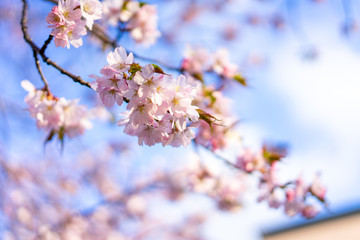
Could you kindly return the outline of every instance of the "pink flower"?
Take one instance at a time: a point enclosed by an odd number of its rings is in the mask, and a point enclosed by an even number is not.
[[[47,23],[52,24],[48,27],[52,27],[54,28],[59,27],[65,25],[66,21],[65,17],[64,16],[61,11],[60,11],[58,6],[54,6],[52,9],[52,10],[48,15],[46,19]]]
[[[75,21],[80,19],[82,15],[81,9],[79,8],[80,6],[79,0],[59,0],[58,3],[59,10],[62,14],[66,20],[68,22]]]
[[[79,20],[75,22],[75,25],[73,25],[68,29],[67,36],[70,44],[77,48],[81,46],[82,46],[83,42],[81,38],[81,36],[86,35],[86,30],[85,26],[86,22],[82,20]],[[68,50],[70,47],[70,46],[68,43],[67,46]]]
[[[164,101],[168,100],[168,95],[169,91],[167,90],[166,81],[164,80],[165,76],[161,74],[155,74],[153,66],[150,64],[145,66],[141,72],[137,72],[134,78],[134,82],[138,84],[139,86],[137,93],[138,97],[142,99],[150,99],[152,103],[161,106]]]
[[[213,59],[214,58],[212,67],[214,71],[218,74],[227,78],[233,78],[235,75],[237,71],[237,66],[233,63],[230,62],[229,58],[229,54],[228,50],[224,48],[221,48],[217,50],[217,52],[213,55]]]
[[[319,209],[316,207],[312,205],[308,205],[303,208],[301,213],[303,214],[301,215],[308,219],[314,218],[319,212]]]
[[[129,70],[134,58],[132,53],[129,53],[129,55],[127,55],[126,50],[122,47],[118,47],[113,51],[115,52],[110,52],[107,56],[107,61],[111,68],[116,69],[114,70],[120,73],[121,73],[125,72]]]
[[[124,22],[128,22],[140,8],[140,5],[138,1],[134,1],[114,0],[106,0],[102,2],[103,6],[103,12],[105,21],[111,25],[115,26],[117,25],[119,21]]]
[[[64,116],[63,125],[65,134],[66,134],[71,138],[76,136],[81,135],[85,132],[85,130],[89,129],[93,126],[92,125],[89,119],[90,115],[90,114],[85,106],[81,105],[78,104],[79,100],[73,100],[69,101],[63,98],[59,99],[59,104],[61,104],[64,112]]]
[[[184,131],[178,132],[175,131],[174,133],[170,134],[166,143],[163,142],[163,146],[168,145],[170,145],[174,147],[186,146],[190,144],[191,140],[195,138],[195,134],[190,128],[186,128]]]
[[[120,106],[121,106],[123,102],[123,98],[121,94],[120,90],[117,89],[112,87],[105,87],[98,91],[101,100],[104,105],[109,108],[113,107],[113,106],[115,102]]]
[[[319,175],[316,175],[315,179],[311,185],[310,188],[310,192],[320,200],[323,201],[325,200],[325,195],[327,191],[326,187],[320,182]]]
[[[25,101],[28,105],[31,116],[36,119],[36,123],[38,127],[57,134],[65,134],[70,137],[74,137],[78,135],[83,134],[85,130],[91,128],[91,122],[89,121],[90,115],[85,106],[78,105],[78,100],[69,101],[64,98],[59,99],[42,90],[36,90],[34,86],[29,81],[25,80],[21,84],[25,90],[29,92],[25,99]]]
[[[80,4],[82,13],[82,15],[86,20],[86,25],[91,31],[94,21],[94,20],[101,19],[102,15],[102,7],[101,3],[97,0],[80,0]]]
[[[52,11],[47,15],[47,21],[53,29],[51,33],[55,38],[55,44],[58,48],[58,46],[70,48],[70,44],[77,48],[82,45],[82,41],[81,36],[86,35],[85,21],[81,19],[82,13],[80,6],[79,0],[69,0],[65,1],[63,0],[58,1],[58,6],[53,7]]]
[[[190,118],[194,122],[198,121],[199,115],[197,111],[196,112],[197,107],[195,107],[192,103],[196,93],[194,88],[188,84],[186,77],[183,75],[181,75],[172,82],[172,90],[170,99],[171,101],[169,107],[169,112],[177,118],[181,118],[182,116],[186,116]]]
[[[137,128],[138,143],[138,144],[142,146],[144,142],[147,146],[151,146],[157,143],[159,143],[163,142],[163,139],[165,135],[165,133],[160,130],[157,125],[159,125],[155,122],[154,121],[153,125],[140,125],[138,129]]]
[[[146,45],[151,45],[155,43],[156,39],[160,36],[160,32],[157,29],[157,11],[155,5],[146,4],[140,8],[135,14],[133,18],[131,18],[127,27],[131,29],[130,33],[137,43],[140,43]]]
[[[186,49],[184,56],[184,59],[182,63],[182,68],[191,74],[201,74],[208,70],[210,66],[210,61],[211,57],[209,53],[206,49],[202,48],[192,48],[189,46],[187,46]]]
[[[154,105],[149,103],[150,104],[140,104],[135,107],[134,107],[131,109],[129,118],[132,123],[136,125],[143,124],[153,124],[155,115],[154,117],[155,111],[156,109]]]
[[[235,164],[238,168],[245,171],[246,172],[250,173],[254,171],[254,170],[258,170],[259,171],[264,169],[265,165],[265,160],[260,156],[255,154],[249,150],[247,149],[245,149],[243,153],[239,156],[238,155],[237,161]]]

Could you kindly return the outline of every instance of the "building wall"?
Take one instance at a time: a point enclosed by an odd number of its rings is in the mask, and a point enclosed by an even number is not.
[[[360,240],[360,213],[352,215],[320,222],[316,223],[312,225],[308,225],[292,229],[285,230],[281,232],[267,234],[264,236],[264,240]]]

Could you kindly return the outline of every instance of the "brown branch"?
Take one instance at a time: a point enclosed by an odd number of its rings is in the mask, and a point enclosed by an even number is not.
[[[119,46],[117,40],[112,38],[103,30],[99,24],[95,23],[94,23],[92,32],[90,33],[92,34],[104,43],[109,45],[114,49]],[[181,68],[174,67],[167,64],[159,60],[154,59],[142,56],[129,50],[125,50],[128,52],[132,52],[135,58],[137,58],[146,61],[159,64],[160,65],[167,69],[175,71],[182,72]],[[122,31],[129,31],[129,29],[124,28],[126,29],[122,29]]]
[[[93,29],[89,32],[92,34],[100,40],[105,44],[109,45],[114,49],[119,46],[118,43],[117,38],[113,39],[105,32],[99,24],[95,23],[94,22]],[[146,61],[159,64],[160,65],[169,70],[177,71],[182,73],[183,72],[181,68],[171,66],[159,60],[154,59],[142,56],[126,49],[127,52],[132,52],[135,58],[137,58]],[[55,0],[43,0],[48,2],[55,3],[55,4],[59,1]],[[121,31],[130,31],[130,29],[126,28],[122,28],[118,30]]]
[[[49,88],[48,83],[43,73],[38,56],[35,50],[33,50],[33,55],[35,59],[35,61],[36,67],[45,86],[44,85],[44,90],[48,92],[49,94],[50,92]]]
[[[213,151],[208,147],[201,145],[199,146],[201,146],[205,149],[211,153],[217,158],[224,162],[227,165],[233,168],[241,171],[245,173],[248,173],[242,170],[235,164],[231,162],[231,161],[224,157],[218,154]],[[196,142],[195,143],[196,145]]]
[[[45,63],[52,66],[58,70],[63,74],[68,76],[69,77],[73,79],[73,81],[78,83],[84,86],[88,87],[92,89],[92,88],[89,82],[84,81],[80,76],[77,76],[59,66],[58,64],[47,57],[43,54],[41,55],[40,55]]]
[[[22,14],[21,23],[21,28],[23,33],[23,37],[25,40],[36,53],[38,53],[40,49],[37,47],[30,37],[29,32],[28,34],[28,29],[27,22],[28,24],[27,18],[28,4],[26,0],[22,0],[23,4]]]
[[[53,35],[49,35],[48,39],[45,41],[39,52],[39,54],[44,54],[47,47],[51,42],[53,38]]]
[[[48,64],[52,66],[58,70],[63,74],[73,79],[73,81],[85,86],[91,88],[91,84],[83,80],[80,76],[76,76],[58,65],[58,64],[47,57],[44,52],[47,46],[51,41],[52,37],[49,37],[45,42],[41,49],[34,43],[30,36],[28,32],[28,28],[27,23],[28,23],[27,18],[28,5],[27,0],[22,0],[23,4],[22,14],[21,21],[21,28],[23,33],[23,37],[32,49],[35,57],[35,55],[40,55],[43,61]],[[34,61],[37,61],[37,56],[36,56]],[[42,78],[43,80],[43,77],[42,73],[40,74]],[[38,69],[39,73],[42,72],[42,71]]]

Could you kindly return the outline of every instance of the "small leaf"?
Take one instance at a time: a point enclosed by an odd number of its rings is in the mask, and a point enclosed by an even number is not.
[[[235,80],[239,83],[244,86],[247,86],[247,84],[246,80],[243,76],[238,73],[238,74],[235,75],[233,79]]]
[[[212,133],[213,133],[213,130],[212,125],[217,121],[221,121],[219,120],[215,117],[208,113],[202,110],[198,109],[195,110],[199,113],[199,117],[202,121],[203,119],[207,124],[208,122],[208,124],[210,128]]]
[[[264,144],[262,149],[263,153],[263,157],[271,164],[277,161],[279,161],[283,158],[286,157],[288,151],[287,146],[283,145],[279,145],[275,146],[267,145]]]
[[[56,132],[53,130],[51,130],[49,134],[45,140],[44,145],[45,145],[52,140],[55,135]]]
[[[204,88],[204,94],[207,98],[208,96],[211,102],[211,105],[215,103],[216,102],[216,98],[213,94],[213,91],[209,90]]]
[[[151,64],[154,68],[155,73],[158,73],[167,75],[169,74],[163,73],[165,72],[161,69],[163,68],[161,68],[157,65],[155,64]]]
[[[131,74],[135,74],[136,72],[141,71],[142,68],[141,67],[138,63],[132,63],[130,67],[129,71]]]
[[[195,73],[191,75],[194,77],[194,78],[199,80],[203,83],[204,82],[203,77],[203,75],[199,73]]]
[[[131,74],[129,78],[127,79],[132,80],[135,75],[137,72],[142,70],[141,66],[137,63],[132,63],[130,67],[129,72]]]
[[[139,2],[140,7],[141,7],[147,4],[148,3],[143,2]]]
[[[61,149],[63,150],[64,144],[64,140],[65,130],[63,126],[62,126],[59,131],[58,133],[58,137],[60,141],[61,145]]]

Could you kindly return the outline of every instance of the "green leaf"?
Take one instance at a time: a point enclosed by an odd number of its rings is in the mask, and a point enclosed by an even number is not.
[[[132,63],[130,67],[129,72],[131,74],[129,78],[129,80],[132,80],[136,73],[137,72],[142,70],[141,66],[137,63]]]
[[[143,2],[139,2],[140,7],[141,7],[147,4],[148,3]]]
[[[221,121],[219,120],[215,117],[208,113],[202,110],[198,109],[195,110],[199,113],[199,117],[202,121],[203,119],[207,124],[208,122],[208,124],[210,128],[212,133],[213,133],[213,130],[212,125],[215,124],[216,121]]]
[[[214,92],[205,88],[204,89],[204,94],[207,98],[208,96],[211,102],[211,105],[215,103],[216,101],[216,97],[214,97],[213,93]]]
[[[204,83],[203,76],[203,75],[199,73],[195,73],[191,75],[193,76],[193,77],[199,80],[203,83]]]
[[[264,144],[262,149],[263,155],[264,158],[271,164],[277,161],[279,161],[283,158],[286,157],[288,150],[286,146],[274,146],[266,145]]]
[[[65,132],[65,128],[62,126],[59,131],[58,133],[58,137],[61,143],[62,148],[63,148],[64,140]]]
[[[165,72],[161,69],[163,68],[161,68],[157,65],[155,64],[151,64],[154,68],[155,73],[158,73],[167,75],[169,74],[163,73]]]
[[[45,140],[44,145],[45,145],[52,140],[55,135],[56,132],[53,130],[51,130],[49,134]]]
[[[136,72],[141,71],[142,68],[141,67],[138,63],[132,63],[130,67],[129,71],[131,74],[135,74]]]
[[[235,75],[233,79],[237,81],[239,83],[244,86],[247,86],[247,84],[246,80],[242,75],[238,73],[238,74]]]

